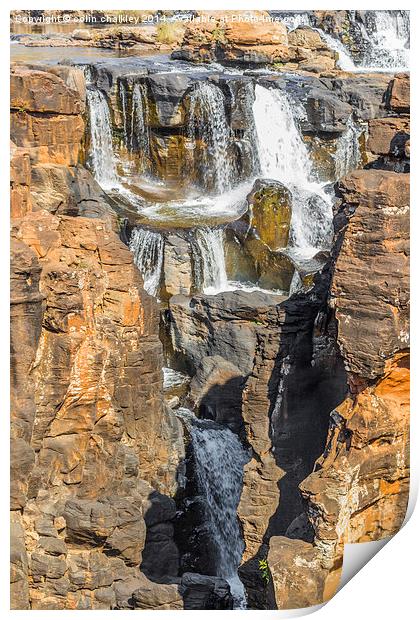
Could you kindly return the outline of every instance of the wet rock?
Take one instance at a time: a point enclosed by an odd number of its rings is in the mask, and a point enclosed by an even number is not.
[[[170,297],[177,294],[189,295],[193,284],[193,278],[190,251],[190,246],[184,238],[178,235],[170,234],[165,238],[164,261],[164,285],[166,296]]]
[[[389,82],[389,77],[385,74],[377,74],[373,74],[341,77],[332,79],[329,85],[335,96],[351,106],[351,111],[356,119],[365,120],[385,116],[386,112],[384,102]]]
[[[147,499],[143,504],[144,518],[146,526],[146,534],[144,550],[142,556],[141,570],[150,580],[158,582],[166,582],[169,578],[178,576],[179,564],[179,554],[178,549],[174,541],[174,527],[173,523],[176,515],[176,506],[174,500],[165,495],[158,493],[151,488]]]
[[[325,89],[314,88],[309,91],[305,104],[307,112],[307,120],[303,122],[302,130],[306,131],[309,129],[314,132],[339,133],[345,131],[348,120],[352,113],[352,106]]]
[[[254,229],[259,238],[272,250],[276,250],[280,248],[285,248],[288,244],[291,215],[291,193],[285,186],[278,182],[263,180],[257,180],[251,192],[248,197],[249,208],[243,218],[248,225],[248,229]]]
[[[211,576],[201,575],[194,573],[183,573],[179,590],[182,595],[184,603],[184,609],[194,610],[222,610],[233,609],[233,599],[230,590],[229,584],[223,579]]]
[[[149,109],[148,125],[152,127],[176,127],[185,125],[185,108],[181,104],[186,91],[195,83],[188,73],[180,73],[172,72],[168,73],[150,75],[145,79],[150,97],[151,109]]]
[[[277,297],[260,292],[248,293],[237,291],[223,293],[213,296],[197,295],[190,299],[182,296],[175,296],[170,300],[169,317],[174,353],[183,357],[187,367],[197,368],[202,358],[210,355],[220,355],[238,367],[242,373],[247,374],[252,369],[252,361],[256,344],[256,330],[265,323],[270,307],[276,303]]]

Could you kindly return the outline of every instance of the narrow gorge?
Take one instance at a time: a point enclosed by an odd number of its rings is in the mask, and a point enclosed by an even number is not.
[[[344,544],[378,540],[396,533],[404,521],[409,491],[409,178],[410,152],[409,11],[241,11],[243,20],[229,19],[232,12],[153,12],[150,25],[64,28],[60,31],[16,27],[11,37],[11,597],[13,609],[174,609],[178,610],[293,609],[318,605],[332,597],[340,584]]]

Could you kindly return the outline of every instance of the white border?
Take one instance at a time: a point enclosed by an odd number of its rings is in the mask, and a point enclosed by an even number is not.
[[[420,512],[418,508],[412,515],[418,492],[420,463],[418,408],[419,358],[416,350],[412,357],[413,373],[411,441],[411,478],[410,503],[405,526],[382,550],[361,569],[371,555],[366,558],[366,544],[347,546],[345,552],[345,571],[357,573],[348,585],[339,591],[325,606],[308,609],[306,613],[316,612],[319,620],[379,617],[383,620],[399,618],[406,620],[417,617],[418,607],[417,602],[420,524]],[[0,264],[0,280],[2,288],[1,307],[2,352],[0,371],[0,388],[3,424],[0,435],[2,443],[0,471],[2,476],[5,509],[1,514],[2,556],[0,582],[2,589],[0,608],[7,617],[20,618],[34,615],[53,614],[78,614],[78,618],[110,614],[112,618],[131,612],[119,611],[10,611],[8,594],[9,570],[9,525],[8,510],[9,498],[8,477],[9,459],[8,436],[9,423],[7,402],[9,390],[8,371],[9,316],[8,277],[9,243],[8,239],[9,187],[8,179],[9,161],[9,92],[6,86],[9,82],[9,11],[40,8],[36,2],[7,2],[0,12],[1,41],[3,53],[1,59],[2,76],[1,115],[2,131],[1,166],[3,186],[1,212],[2,220],[0,229],[2,256]],[[396,2],[364,2],[363,6],[352,2],[304,2],[294,1],[288,4],[268,0],[259,7],[254,3],[230,0],[228,10],[255,9],[313,10],[318,9],[396,9]],[[411,58],[414,70],[412,77],[412,109],[416,112],[419,108],[417,71],[416,63],[420,62],[419,35],[419,10],[414,2],[406,2],[400,8],[411,10],[412,44]],[[150,2],[146,5],[129,2],[123,3],[124,9],[196,9],[227,10],[226,2],[215,1],[203,8],[202,3],[181,0],[177,2]],[[99,2],[78,1],[75,6],[70,2],[42,2],[42,9],[102,9],[115,10],[118,3],[103,0]],[[218,612],[216,617],[221,620],[233,618],[232,614],[247,614],[247,618],[295,617],[305,615],[305,610],[274,611],[240,611]],[[418,174],[413,174],[412,179],[412,229],[415,233],[420,227],[419,198],[420,192]],[[411,323],[414,342],[418,342],[418,283],[413,279],[411,296],[414,303]],[[165,619],[186,612],[164,611],[141,611],[143,620]],[[412,125],[415,147],[412,151],[412,164],[417,172],[418,121],[414,114]],[[412,265],[419,266],[420,243],[412,243]],[[209,616],[213,611],[188,612],[190,619]],[[376,549],[383,544],[367,543]]]

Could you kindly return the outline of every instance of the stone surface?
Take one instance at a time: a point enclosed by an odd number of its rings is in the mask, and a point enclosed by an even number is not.
[[[249,209],[243,218],[247,223],[249,227],[254,229],[261,241],[267,245],[271,250],[275,250],[287,247],[289,236],[289,231],[291,216],[291,201],[292,197],[290,192],[285,186],[277,182],[256,180],[252,191],[248,198]]]
[[[80,138],[84,130],[82,117],[72,107],[78,95],[66,96],[68,87],[61,76],[34,71],[34,84],[45,81],[45,100],[30,90],[32,70],[23,72],[22,91],[32,112],[12,112],[12,116],[30,113],[39,125],[52,119],[57,131],[29,138],[22,125],[21,143],[31,142],[27,151],[13,147],[12,171],[11,360],[12,365],[11,420],[12,533],[12,609],[109,609],[120,606],[133,608],[133,592],[141,587],[139,567],[153,531],[158,540],[156,550],[172,564],[172,574],[177,573],[178,557],[171,527],[174,508],[156,511],[152,522],[148,515],[157,488],[168,502],[176,489],[176,472],[184,450],[180,423],[162,402],[162,346],[158,338],[158,316],[156,302],[142,289],[142,281],[129,250],[118,238],[115,212],[89,173],[73,159],[61,160],[68,149],[80,150],[67,130],[68,122],[81,123]],[[156,588],[155,606],[183,606],[176,587]],[[126,576],[132,590],[124,596],[118,585]],[[51,149],[42,149],[41,143],[50,145]]]
[[[391,109],[400,112],[409,112],[410,106],[410,78],[408,73],[400,73],[395,76],[393,80],[391,80],[389,88],[389,95],[388,104]]]
[[[406,170],[401,168],[401,162],[407,161],[410,157],[410,122],[409,118],[403,117],[386,117],[382,119],[370,119],[368,127],[368,133],[367,148],[373,155],[381,158],[385,162],[394,162],[394,170],[402,172]]]
[[[233,601],[228,582],[220,578],[192,573],[184,573],[181,580],[180,589],[184,602],[184,609],[189,610],[207,609],[208,610],[224,610],[233,609]]]
[[[368,378],[380,376],[386,368],[386,362],[398,351],[409,347],[408,323],[408,295],[409,175],[377,170],[355,171],[342,180],[339,187],[345,209],[350,211],[349,222],[344,231],[342,244],[335,264],[331,292],[331,305],[335,307],[335,313],[338,323],[338,341],[348,370]]]

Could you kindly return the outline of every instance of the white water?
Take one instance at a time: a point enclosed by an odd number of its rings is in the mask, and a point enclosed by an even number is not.
[[[206,187],[213,188],[216,193],[221,193],[230,189],[234,178],[234,173],[229,155],[230,133],[230,128],[226,118],[224,95],[219,87],[206,81],[198,84],[191,92],[188,125],[188,134],[191,139],[201,138],[206,146],[204,153],[204,159],[201,163]]]
[[[243,584],[239,579],[237,570],[241,560],[244,547],[237,515],[237,508],[242,490],[244,465],[248,462],[249,456],[236,435],[229,429],[213,422],[198,419],[187,409],[180,408],[177,413],[187,423],[190,433],[197,481],[200,494],[203,499],[203,507],[207,526],[215,547],[217,576],[227,580],[230,586],[236,609],[246,609],[246,599]]]
[[[119,93],[121,104],[123,120],[124,142],[127,147],[128,144],[128,133],[127,126],[128,122],[127,115],[127,105],[125,88],[123,82],[119,81]]]
[[[370,69],[374,70],[397,71],[407,70],[409,66],[409,41],[410,37],[409,14],[407,11],[392,11],[378,10],[376,11],[369,11],[371,26],[365,27],[362,23],[361,28],[361,32],[367,46],[367,51],[361,66],[366,70]]]
[[[322,184],[316,182],[311,158],[304,142],[292,111],[292,106],[285,92],[274,88],[266,88],[257,84],[255,89],[256,97],[253,106],[261,171],[263,177],[279,181],[289,188],[292,194],[292,218],[289,244],[293,246],[298,255],[307,258],[313,256],[319,249],[328,248],[331,242],[332,232],[332,203]]]
[[[162,367],[163,375],[163,390],[166,391],[170,390],[172,388],[179,387],[188,382],[189,378],[187,375],[179,371],[174,370],[168,367]]]
[[[359,143],[360,130],[355,125],[351,117],[350,117],[347,123],[347,129],[340,137],[337,142],[336,151],[334,155],[335,163],[335,171],[336,179],[343,177],[359,165],[361,157]]]
[[[117,177],[114,153],[113,151],[111,121],[109,109],[106,97],[100,90],[90,85],[87,89],[87,99],[89,108],[91,141],[90,157],[94,175],[96,179],[103,189],[110,189],[119,187],[119,181]]]
[[[320,35],[321,37],[330,49],[338,54],[337,66],[344,71],[353,72],[358,70],[349,52],[346,48],[341,41],[326,33],[322,30],[318,28],[314,28]]]
[[[131,122],[131,149],[133,149],[136,142],[139,153],[141,171],[148,167],[150,151],[149,131],[146,124],[148,115],[148,109],[146,88],[144,84],[137,83],[133,86],[132,99]]]
[[[195,264],[194,270],[198,279],[197,285],[206,294],[213,295],[229,289],[226,271],[224,251],[224,232],[222,228],[213,229],[206,227],[196,229],[195,234],[195,241],[192,245],[193,257]]]
[[[151,295],[155,296],[158,295],[162,272],[164,249],[164,240],[162,235],[153,231],[141,228],[135,228],[132,233],[129,244],[129,249],[134,253],[134,261],[142,274],[144,282],[144,289]]]

